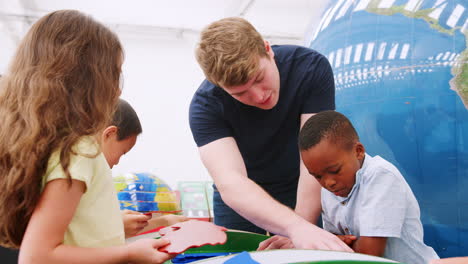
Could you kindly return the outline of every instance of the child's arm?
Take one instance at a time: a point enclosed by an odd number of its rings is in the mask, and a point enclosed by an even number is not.
[[[73,179],[70,187],[68,179],[58,179],[52,181],[47,184],[42,194],[29,222],[21,245],[19,257],[19,263],[46,263],[50,264],[59,263],[96,263],[97,259],[101,263],[117,263],[134,262],[161,263],[174,256],[156,250],[160,247],[169,243],[167,240],[156,240],[150,239],[137,241],[133,244],[103,248],[83,248],[65,245],[63,243],[64,235],[78,205],[81,197],[85,190],[85,183]]]
[[[352,249],[357,253],[361,253],[380,257],[383,256],[385,250],[387,238],[385,237],[368,237],[362,236],[358,238],[357,238],[352,245]]]
[[[168,215],[164,215],[160,216],[154,218],[149,221],[150,225],[155,226],[153,227],[165,226],[169,226],[178,223],[182,222],[187,221],[190,219],[186,216],[169,214]]]
[[[176,215],[171,214],[167,215],[164,215],[155,217],[149,220],[147,226],[141,230],[141,234],[143,232],[149,231],[162,226],[167,226],[175,224],[181,222],[188,221],[189,219],[190,218],[180,215]]]

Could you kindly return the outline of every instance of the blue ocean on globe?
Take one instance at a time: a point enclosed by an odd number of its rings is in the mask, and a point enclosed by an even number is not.
[[[117,192],[117,196],[119,200],[121,210],[126,209],[141,212],[177,212],[180,208],[176,195],[167,184],[160,178],[150,173],[126,173],[113,177],[114,185]]]
[[[425,242],[434,248],[440,257],[461,256],[468,255],[468,65],[468,0],[339,0],[330,1],[317,27],[310,34],[310,47],[327,56],[333,69],[336,87],[336,109],[349,117],[355,126],[369,155],[380,155],[397,166],[411,187],[420,205]]]

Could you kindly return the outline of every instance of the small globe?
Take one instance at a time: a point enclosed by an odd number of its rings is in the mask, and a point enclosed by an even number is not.
[[[172,191],[168,184],[158,177],[149,173],[126,173],[114,177],[114,186],[116,190],[120,204],[120,208],[142,212],[175,213],[180,211],[179,202],[176,193]]]

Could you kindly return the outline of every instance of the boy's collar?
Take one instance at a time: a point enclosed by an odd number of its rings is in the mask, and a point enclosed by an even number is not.
[[[335,196],[337,200],[343,203],[343,202],[347,202],[352,196],[356,190],[359,186],[362,178],[361,176],[366,170],[368,166],[370,161],[369,161],[372,157],[366,153],[365,152],[364,160],[362,165],[360,169],[356,172],[356,176],[355,183],[353,186],[353,187],[347,197],[345,197]]]
[[[369,164],[370,160],[372,157],[366,153],[365,154],[362,166],[361,167],[356,173],[356,174],[361,173],[366,170]]]

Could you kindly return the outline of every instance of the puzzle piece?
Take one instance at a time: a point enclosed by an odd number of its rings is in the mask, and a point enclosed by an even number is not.
[[[245,251],[241,253],[236,255],[236,256],[224,262],[224,264],[260,264],[260,263],[254,260],[248,252]]]
[[[158,231],[165,238],[170,240],[170,244],[159,249],[161,251],[173,254],[178,254],[188,249],[188,248],[197,247],[208,245],[224,244],[227,240],[227,236],[225,232],[227,229],[209,222],[194,220],[189,220],[189,221],[178,223],[164,228]]]

